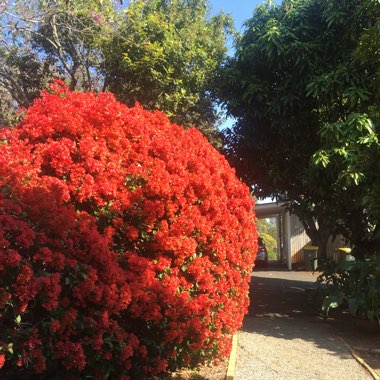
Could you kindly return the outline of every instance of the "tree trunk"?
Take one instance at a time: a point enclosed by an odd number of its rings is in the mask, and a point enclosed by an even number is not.
[[[315,245],[319,247],[319,255],[324,258],[327,258],[327,249],[328,241],[331,235],[330,229],[325,227],[322,221],[318,221],[318,226],[314,219],[310,216],[303,215],[299,217],[304,227],[307,234],[310,238],[312,242],[312,245]]]

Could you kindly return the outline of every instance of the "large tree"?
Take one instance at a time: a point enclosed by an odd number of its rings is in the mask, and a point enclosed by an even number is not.
[[[217,115],[213,99],[210,92],[212,82],[222,61],[226,58],[226,33],[232,32],[232,22],[230,17],[222,14],[208,18],[208,0],[132,0],[127,8],[118,30],[105,46],[107,86],[122,102],[132,105],[137,101],[150,109],[158,108],[167,114],[172,121],[187,126],[196,125],[208,136],[215,136],[215,126]]]
[[[112,31],[112,22],[115,18],[115,4],[110,0],[103,1],[97,0],[82,2],[75,0],[32,0],[28,2],[20,0],[1,3],[0,10],[0,88],[6,91],[17,106],[29,106],[52,77],[59,77],[66,80],[71,89],[92,90],[102,89],[104,82],[103,74],[101,71],[104,60],[99,46],[102,39]]]
[[[357,162],[368,163],[368,157],[372,158],[380,151],[375,147],[379,89],[377,77],[378,59],[373,60],[371,53],[378,52],[370,41],[370,35],[378,33],[379,2],[371,1],[286,0],[279,6],[268,3],[257,8],[252,18],[246,22],[246,31],[237,43],[235,57],[228,62],[220,79],[220,96],[230,114],[238,118],[235,127],[227,132],[228,153],[240,173],[249,184],[254,185],[258,195],[275,195],[281,200],[288,202],[289,208],[300,217],[309,235],[324,254],[329,236],[340,233],[357,245],[370,241],[368,250],[374,250],[377,245],[378,229],[374,218],[370,217],[365,203],[370,195],[368,189],[373,177],[370,168],[352,164]],[[351,149],[346,146],[346,137],[351,135]]]
[[[221,63],[225,59],[227,50],[225,44],[228,33],[232,31],[231,17],[221,14],[209,18],[207,0],[133,0],[125,7],[117,0],[93,0],[84,2],[77,0],[32,0],[28,2],[17,0],[0,4],[0,105],[29,106],[52,77],[64,79],[71,90],[104,90],[113,92],[119,100],[131,106],[137,101],[149,109],[159,109],[167,114],[172,121],[187,126],[196,125],[215,143],[220,139],[216,127],[218,117],[211,94],[211,84]],[[6,123],[10,117],[3,114],[2,123]]]

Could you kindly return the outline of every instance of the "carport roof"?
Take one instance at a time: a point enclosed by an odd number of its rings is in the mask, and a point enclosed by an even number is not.
[[[256,204],[254,208],[255,213],[257,218],[267,218],[279,215],[285,213],[286,209],[286,205],[283,203],[279,203],[274,202],[270,203]]]

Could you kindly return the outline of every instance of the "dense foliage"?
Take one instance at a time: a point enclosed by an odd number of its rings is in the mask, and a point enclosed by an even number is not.
[[[32,0],[27,2],[20,0],[0,2],[0,88],[8,90],[6,94],[1,94],[0,101],[6,98],[7,94],[19,106],[30,106],[32,102],[53,76],[64,78],[71,89],[94,90],[101,90],[104,86],[104,76],[101,72],[104,58],[100,49],[101,40],[110,35],[114,28],[117,6],[112,0],[87,0],[86,2],[74,0]]]
[[[1,130],[0,163],[0,359],[1,373],[10,378],[15,370],[18,377],[38,372],[40,379],[82,378],[90,376],[100,379],[142,379],[148,375],[174,368],[222,358],[229,353],[232,336],[241,323],[248,304],[248,283],[255,255],[257,237],[252,209],[253,201],[246,186],[239,181],[226,161],[196,129],[185,129],[170,122],[162,113],[145,111],[139,106],[130,108],[117,102],[110,93],[74,93],[56,82],[50,93],[46,92],[27,111],[21,124]]]
[[[213,142],[220,145],[221,138],[216,128],[219,117],[214,107],[210,90],[217,71],[226,56],[225,39],[232,29],[231,17],[221,14],[209,17],[207,0],[171,0],[135,0],[125,3],[114,0],[89,0],[85,2],[76,0],[37,0],[27,1],[0,2],[0,108],[4,112],[0,123],[5,124],[12,114],[13,107],[1,107],[3,103],[13,103],[17,106],[29,106],[52,77],[64,79],[71,90],[92,91],[112,91],[117,99],[132,107],[137,101],[147,109],[160,109],[174,122],[187,127],[196,126]]]
[[[267,233],[262,233],[258,230],[260,238],[262,239],[267,249],[268,255],[268,260],[277,260],[277,244],[276,240],[272,236]]]
[[[258,234],[262,239],[266,247],[268,252],[268,256],[269,260],[278,260],[277,249],[277,229],[275,219],[269,218],[271,219],[258,219],[256,225]]]
[[[318,278],[318,283],[321,285],[320,290],[325,296],[321,307],[326,317],[331,309],[345,305],[353,316],[374,321],[380,324],[380,259],[379,255],[371,255],[362,260],[343,260],[338,263],[334,263],[330,262],[325,266],[324,271]]]
[[[138,101],[149,109],[158,109],[164,112],[172,121],[185,126],[197,125],[205,135],[217,138],[215,128],[217,116],[210,92],[213,80],[221,63],[226,57],[226,35],[231,29],[232,22],[230,17],[222,14],[209,18],[207,16],[209,9],[207,0],[190,1],[186,0],[145,0],[132,0],[129,5],[118,30],[109,41],[104,50],[106,58],[105,67],[108,77],[108,89],[115,94],[118,99],[130,106]]]
[[[238,43],[235,57],[227,63],[220,84],[220,95],[230,113],[238,119],[236,126],[227,134],[230,159],[248,184],[256,186],[257,195],[274,195],[280,200],[286,201],[291,209],[300,217],[310,237],[323,254],[330,235],[341,234],[357,247],[365,247],[365,252],[374,252],[380,248],[379,179],[379,146],[378,142],[379,106],[379,25],[380,5],[378,1],[284,0],[281,5],[265,4],[256,9],[253,17],[246,22],[246,30]]]

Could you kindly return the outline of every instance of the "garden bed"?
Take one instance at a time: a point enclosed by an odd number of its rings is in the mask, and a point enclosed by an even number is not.
[[[171,373],[169,373],[159,377],[155,377],[155,380],[225,380],[227,371],[228,363],[228,358],[216,366],[204,365],[195,370],[183,370]]]

